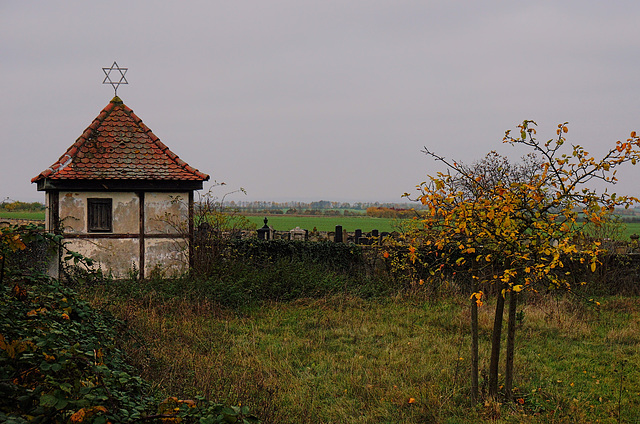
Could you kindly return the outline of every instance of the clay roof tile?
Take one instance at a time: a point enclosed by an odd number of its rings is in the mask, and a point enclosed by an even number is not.
[[[32,179],[33,183],[45,178],[70,180],[115,179],[122,179],[124,171],[127,179],[195,180],[200,181],[208,180],[209,176],[188,165],[176,155],[163,143],[153,133],[131,109],[125,105],[119,97],[115,98],[106,106],[69,149],[51,166]]]

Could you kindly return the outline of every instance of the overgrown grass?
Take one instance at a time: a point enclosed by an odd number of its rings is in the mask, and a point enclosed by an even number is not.
[[[245,403],[267,423],[377,423],[381,422],[444,423],[539,423],[638,422],[640,418],[640,304],[632,298],[608,298],[598,309],[561,298],[531,298],[522,309],[524,319],[517,334],[516,375],[516,400],[515,404],[469,403],[469,359],[468,312],[466,296],[455,294],[444,297],[426,293],[424,286],[402,290],[397,295],[368,299],[342,293],[288,301],[248,303],[242,308],[225,308],[213,301],[202,284],[181,280],[181,288],[162,285],[124,290],[123,286],[92,287],[90,297],[95,305],[108,308],[139,332],[144,349],[129,348],[146,377],[165,390],[188,397],[199,393],[230,404]],[[492,324],[492,306],[489,302],[480,311],[482,370],[488,369],[488,339]]]
[[[376,278],[364,276],[355,276],[329,270],[323,265],[301,260],[278,259],[271,263],[261,263],[234,261],[218,264],[208,277],[186,277],[175,279],[152,278],[141,282],[113,281],[108,283],[111,291],[115,291],[124,297],[135,298],[151,295],[169,299],[175,298],[196,299],[204,298],[225,308],[241,308],[252,307],[265,301],[291,301],[302,298],[320,298],[340,293],[365,298],[384,296],[397,292],[401,283],[385,277]]]

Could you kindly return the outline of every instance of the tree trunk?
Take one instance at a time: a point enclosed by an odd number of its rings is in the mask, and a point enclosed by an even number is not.
[[[479,371],[478,348],[478,306],[475,297],[473,297],[471,307],[471,397],[472,403],[476,403],[478,399],[478,385],[479,387],[478,379]],[[473,293],[478,293],[478,283],[475,278],[473,281]]]
[[[499,293],[497,299],[491,345],[491,351],[489,375],[489,383],[488,388],[490,397],[496,398],[498,394],[498,378],[499,362],[501,343],[501,335],[503,320],[503,316],[505,299],[501,292]],[[506,284],[505,286],[502,288],[506,288]]]
[[[507,400],[512,400],[513,376],[515,345],[516,319],[516,313],[518,294],[511,289],[509,297],[508,322],[506,354],[505,386],[505,391]]]

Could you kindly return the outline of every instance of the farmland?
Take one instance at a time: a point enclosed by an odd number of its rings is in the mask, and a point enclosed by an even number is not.
[[[344,230],[349,231],[354,231],[358,229],[365,231],[369,231],[373,229],[389,232],[397,230],[398,220],[385,218],[377,218],[365,216],[302,216],[280,215],[267,215],[269,225],[275,229],[281,231],[287,231],[297,227],[311,231],[314,227],[319,231],[334,231],[336,225],[342,225]],[[0,212],[0,219],[5,218],[18,219],[45,220],[45,212]],[[264,225],[264,216],[251,215],[246,218],[259,228]]]
[[[640,235],[640,223],[636,222],[632,222],[634,223],[627,223],[623,224],[624,226],[624,230],[621,235],[622,240],[628,241],[631,235],[635,234]]]
[[[45,211],[15,211],[17,212],[0,211],[0,219],[14,219],[37,220],[45,220]]]
[[[365,216],[301,216],[272,215],[266,216],[268,219],[268,225],[278,231],[287,231],[297,227],[311,231],[314,227],[319,231],[334,231],[336,225],[341,225],[344,230],[351,232],[360,229],[365,232],[376,229],[382,232],[390,232],[399,230],[403,220],[384,218],[377,218]],[[632,234],[640,234],[640,222],[625,222],[621,224],[623,228],[620,234],[621,239],[627,241]],[[258,228],[264,225],[264,216],[247,216],[248,220],[256,225]]]
[[[334,231],[337,224],[341,225],[344,230],[351,232],[360,229],[365,232],[376,229],[382,232],[390,232],[399,230],[402,220],[387,218],[378,218],[366,216],[307,216],[285,215],[268,215],[268,225],[278,231],[287,231],[299,227],[310,231],[315,228],[319,231]],[[45,211],[27,212],[29,211],[12,212],[0,211],[0,219],[4,218],[38,220],[44,220],[45,216]],[[628,241],[631,234],[640,234],[640,222],[625,222],[623,231],[621,233],[621,239]],[[264,215],[249,215],[245,217],[259,228],[264,225]]]
[[[352,232],[358,229],[365,231],[370,231],[376,229],[382,232],[391,232],[398,229],[399,220],[386,218],[378,218],[366,216],[301,216],[279,215],[271,215],[266,217],[268,218],[268,225],[279,231],[286,231],[298,227],[311,231],[314,227],[319,231],[334,231],[337,224],[341,225],[344,230]],[[247,219],[256,224],[258,228],[264,225],[264,216],[247,216]]]

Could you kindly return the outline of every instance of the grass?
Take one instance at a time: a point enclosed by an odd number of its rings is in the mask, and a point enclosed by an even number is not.
[[[292,229],[298,227],[311,231],[314,227],[319,231],[334,231],[336,225],[342,225],[344,230],[352,232],[359,228],[365,232],[377,229],[381,232],[391,232],[398,229],[398,225],[402,220],[387,218],[377,218],[366,216],[301,216],[279,215],[272,215],[268,217],[270,226],[280,231],[287,231]],[[0,211],[0,219],[5,218],[36,220],[45,220],[45,212],[41,211],[37,212],[12,212]],[[625,223],[625,228],[622,234],[622,239],[628,241],[632,234],[640,234],[640,223]],[[247,216],[246,218],[253,223],[259,228],[264,225],[264,216]]]
[[[351,232],[360,229],[366,232],[377,229],[381,232],[388,232],[397,231],[402,220],[387,218],[377,218],[366,216],[301,216],[279,215],[272,215],[267,216],[269,225],[275,229],[281,231],[287,231],[297,227],[311,231],[314,227],[319,231],[334,231],[336,225],[342,225],[345,230]],[[629,241],[632,234],[640,234],[640,223],[623,223],[624,228],[621,234],[622,240]],[[253,223],[259,228],[264,225],[264,216],[247,216],[246,218]]]
[[[171,297],[152,289],[135,297],[119,297],[119,290],[105,286],[91,289],[90,297],[97,307],[108,307],[139,333],[141,345],[128,347],[147,378],[163,389],[189,398],[199,393],[223,402],[247,405],[267,423],[399,423],[545,423],[636,422],[640,420],[640,303],[630,298],[603,299],[599,311],[565,299],[533,298],[523,308],[525,318],[517,335],[516,374],[516,404],[481,403],[472,405],[468,396],[468,310],[463,304],[467,296],[455,295],[445,298],[432,298],[419,291],[370,300],[342,295],[289,302],[269,302],[241,309],[225,309],[185,287],[183,296]],[[488,370],[488,337],[492,324],[491,303],[480,309],[481,370]]]
[[[45,211],[22,211],[14,212],[0,211],[0,219],[5,218],[14,219],[37,220],[45,220]]]
[[[391,232],[397,229],[396,226],[398,220],[385,218],[377,218],[365,216],[302,216],[278,215],[268,215],[269,225],[280,231],[287,231],[292,229],[298,227],[311,231],[315,227],[319,231],[334,231],[336,225],[342,225],[344,229],[351,232],[360,229],[367,232],[373,229],[377,229],[381,232]],[[0,212],[0,218],[26,219],[41,220],[45,220],[45,212]],[[264,216],[247,216],[246,218],[253,223],[259,228],[264,225]]]
[[[311,231],[314,227],[319,231],[335,231],[336,225],[342,225],[344,230],[351,232],[360,229],[365,232],[377,229],[381,232],[391,232],[397,229],[398,220],[387,218],[377,218],[366,216],[302,216],[280,215],[271,215],[266,217],[268,218],[268,225],[279,231],[288,231],[297,227]],[[264,225],[264,216],[247,216],[247,219],[256,224],[259,229]]]
[[[629,240],[631,235],[633,234],[640,235],[640,223],[636,222],[632,222],[634,223],[625,223],[625,228],[622,234],[623,240],[627,241]]]

